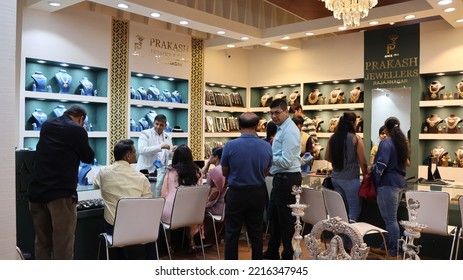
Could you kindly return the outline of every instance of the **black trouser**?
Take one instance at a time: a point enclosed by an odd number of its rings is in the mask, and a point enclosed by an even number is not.
[[[252,186],[236,187],[230,186],[227,193],[225,211],[225,260],[238,260],[238,244],[241,231],[243,225],[246,225],[249,238],[251,242],[252,252],[252,259],[262,259],[263,239],[263,215],[266,197],[266,189],[265,185],[260,186]]]
[[[300,186],[302,181],[301,172],[295,172],[293,173],[278,173],[274,175],[273,186],[270,197],[269,213],[269,217],[271,221],[270,226],[270,237],[266,254],[269,255],[279,257],[279,249],[281,242],[283,245],[283,251],[281,254],[281,259],[291,260],[293,257],[292,238],[294,234],[294,229],[296,218],[292,215],[291,210],[287,205],[295,203],[295,197],[291,192],[294,185]]]

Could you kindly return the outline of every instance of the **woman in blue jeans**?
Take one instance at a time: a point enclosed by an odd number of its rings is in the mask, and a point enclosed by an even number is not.
[[[360,186],[360,168],[363,174],[367,174],[367,162],[365,153],[363,140],[359,136],[355,134],[355,124],[357,117],[355,113],[351,112],[346,112],[340,117],[339,122],[333,134],[329,140],[325,156],[326,159],[332,163],[333,169],[331,176],[334,190],[340,193],[348,209],[348,216],[350,221],[358,221],[361,210],[361,200],[358,194]]]
[[[400,121],[394,117],[389,117],[384,123],[388,137],[380,142],[371,171],[375,185],[377,188],[377,201],[380,212],[386,226],[387,233],[387,245],[390,255],[394,257],[398,254],[397,242],[400,236],[400,230],[397,218],[397,214],[399,203],[401,190],[406,187],[405,177],[409,151],[408,143],[406,137],[400,129]]]

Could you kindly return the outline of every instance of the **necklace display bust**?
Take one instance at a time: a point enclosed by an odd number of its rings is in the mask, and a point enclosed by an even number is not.
[[[35,71],[35,73],[31,76],[34,81],[32,88],[33,91],[42,92],[47,92],[47,78],[39,71]]]
[[[131,86],[129,90],[130,92],[131,99],[136,100],[140,100],[142,99],[140,94]]]
[[[323,94],[318,90],[320,89],[314,89],[314,90],[310,92],[307,98],[309,104],[312,105],[318,104],[319,98]]]
[[[33,129],[40,130],[43,123],[47,120],[47,115],[41,110],[43,109],[35,109],[35,110],[32,114],[32,115],[36,121],[35,123],[37,125],[33,127],[35,128]]]
[[[148,98],[146,90],[145,91],[144,87],[139,87],[137,90],[137,91],[140,95],[142,100],[148,100]]]
[[[166,102],[172,102],[172,96],[170,91],[166,89],[163,90],[164,100]]]
[[[289,105],[294,105],[292,104],[300,103],[300,92],[297,90],[296,90],[292,92],[289,97]]]
[[[140,127],[141,125],[141,130],[144,130],[149,128],[149,125],[145,118],[141,118],[139,121]]]
[[[426,125],[428,129],[428,133],[438,133],[438,125],[444,121],[436,114],[431,114],[426,120]]]
[[[137,127],[135,122],[132,117],[131,119],[130,117],[130,131],[133,131],[131,132],[137,131]]]
[[[344,92],[339,88],[335,88],[335,89],[331,91],[330,96],[330,103],[333,104],[342,104],[343,102],[344,96]]]
[[[273,97],[269,94],[271,93],[266,93],[261,97],[261,101],[260,106],[263,107],[268,107],[273,99]]]
[[[79,81],[82,87],[81,91],[81,95],[92,96],[93,94],[93,83],[86,77],[81,77],[83,78]]]
[[[432,81],[428,88],[429,98],[430,100],[434,100],[439,99],[439,95],[438,94],[440,90],[445,88],[444,84],[443,86],[439,81]]]
[[[463,99],[463,80],[461,80],[456,86],[458,94],[459,99]]]
[[[334,132],[336,128],[337,127],[339,122],[340,116],[336,115],[337,116],[332,117],[330,120],[328,128],[328,132]]]
[[[177,103],[183,103],[182,97],[181,97],[180,93],[176,90],[172,92],[172,102]]]
[[[361,91],[360,87],[356,87],[350,91],[350,103],[358,103],[362,102],[362,98],[363,91]]]
[[[459,128],[458,125],[462,120],[462,119],[454,114],[451,114],[451,115],[444,119],[447,129],[447,133],[457,133],[459,132]]]
[[[321,124],[325,122],[324,121],[320,116],[316,115],[313,120],[314,124],[316,128],[316,132],[321,132]]]
[[[152,110],[150,112],[146,114],[146,118],[144,119],[148,120],[149,124],[150,124],[154,127],[155,118],[157,115],[156,111]]]
[[[60,93],[68,93],[70,92],[70,88],[72,84],[72,77],[68,74],[66,70],[61,69],[55,75],[55,77],[60,88],[59,94]]]
[[[439,146],[435,146],[431,152],[431,156],[434,157],[436,157],[438,160],[438,165],[442,165],[442,158],[448,154],[448,153],[442,146],[438,145]]]
[[[63,115],[63,114],[66,110],[65,106],[63,105],[57,105],[53,110],[54,113],[56,117],[59,117]]]

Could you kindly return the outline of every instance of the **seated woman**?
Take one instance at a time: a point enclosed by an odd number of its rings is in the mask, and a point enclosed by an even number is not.
[[[209,160],[203,168],[202,172],[207,179],[207,184],[211,187],[210,192],[206,206],[206,213],[209,212],[215,215],[222,215],[225,204],[226,180],[222,173],[220,162],[222,154],[223,148],[221,147],[214,147]],[[204,234],[205,238],[204,243],[207,244],[213,244],[215,241],[215,237],[213,225],[210,217],[205,217],[204,224]],[[223,223],[216,224],[217,228],[217,235],[219,235],[223,227]],[[209,170],[211,164],[215,166],[215,168]]]
[[[194,163],[191,150],[187,145],[180,145],[175,149],[172,160],[172,164],[169,166],[162,185],[161,192],[161,196],[165,198],[165,204],[162,215],[162,221],[166,222],[170,222],[171,215],[177,187],[182,186],[188,186],[201,184],[202,180],[200,168]],[[194,236],[198,231],[198,225],[190,225],[190,236]],[[189,241],[193,241],[191,237]]]

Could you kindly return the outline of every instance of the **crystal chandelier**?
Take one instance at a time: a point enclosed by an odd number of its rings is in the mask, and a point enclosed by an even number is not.
[[[345,27],[354,26],[360,26],[360,19],[368,16],[369,10],[378,4],[378,0],[321,0],[325,3],[325,7],[329,10],[333,12],[333,16],[337,19],[342,19]]]

